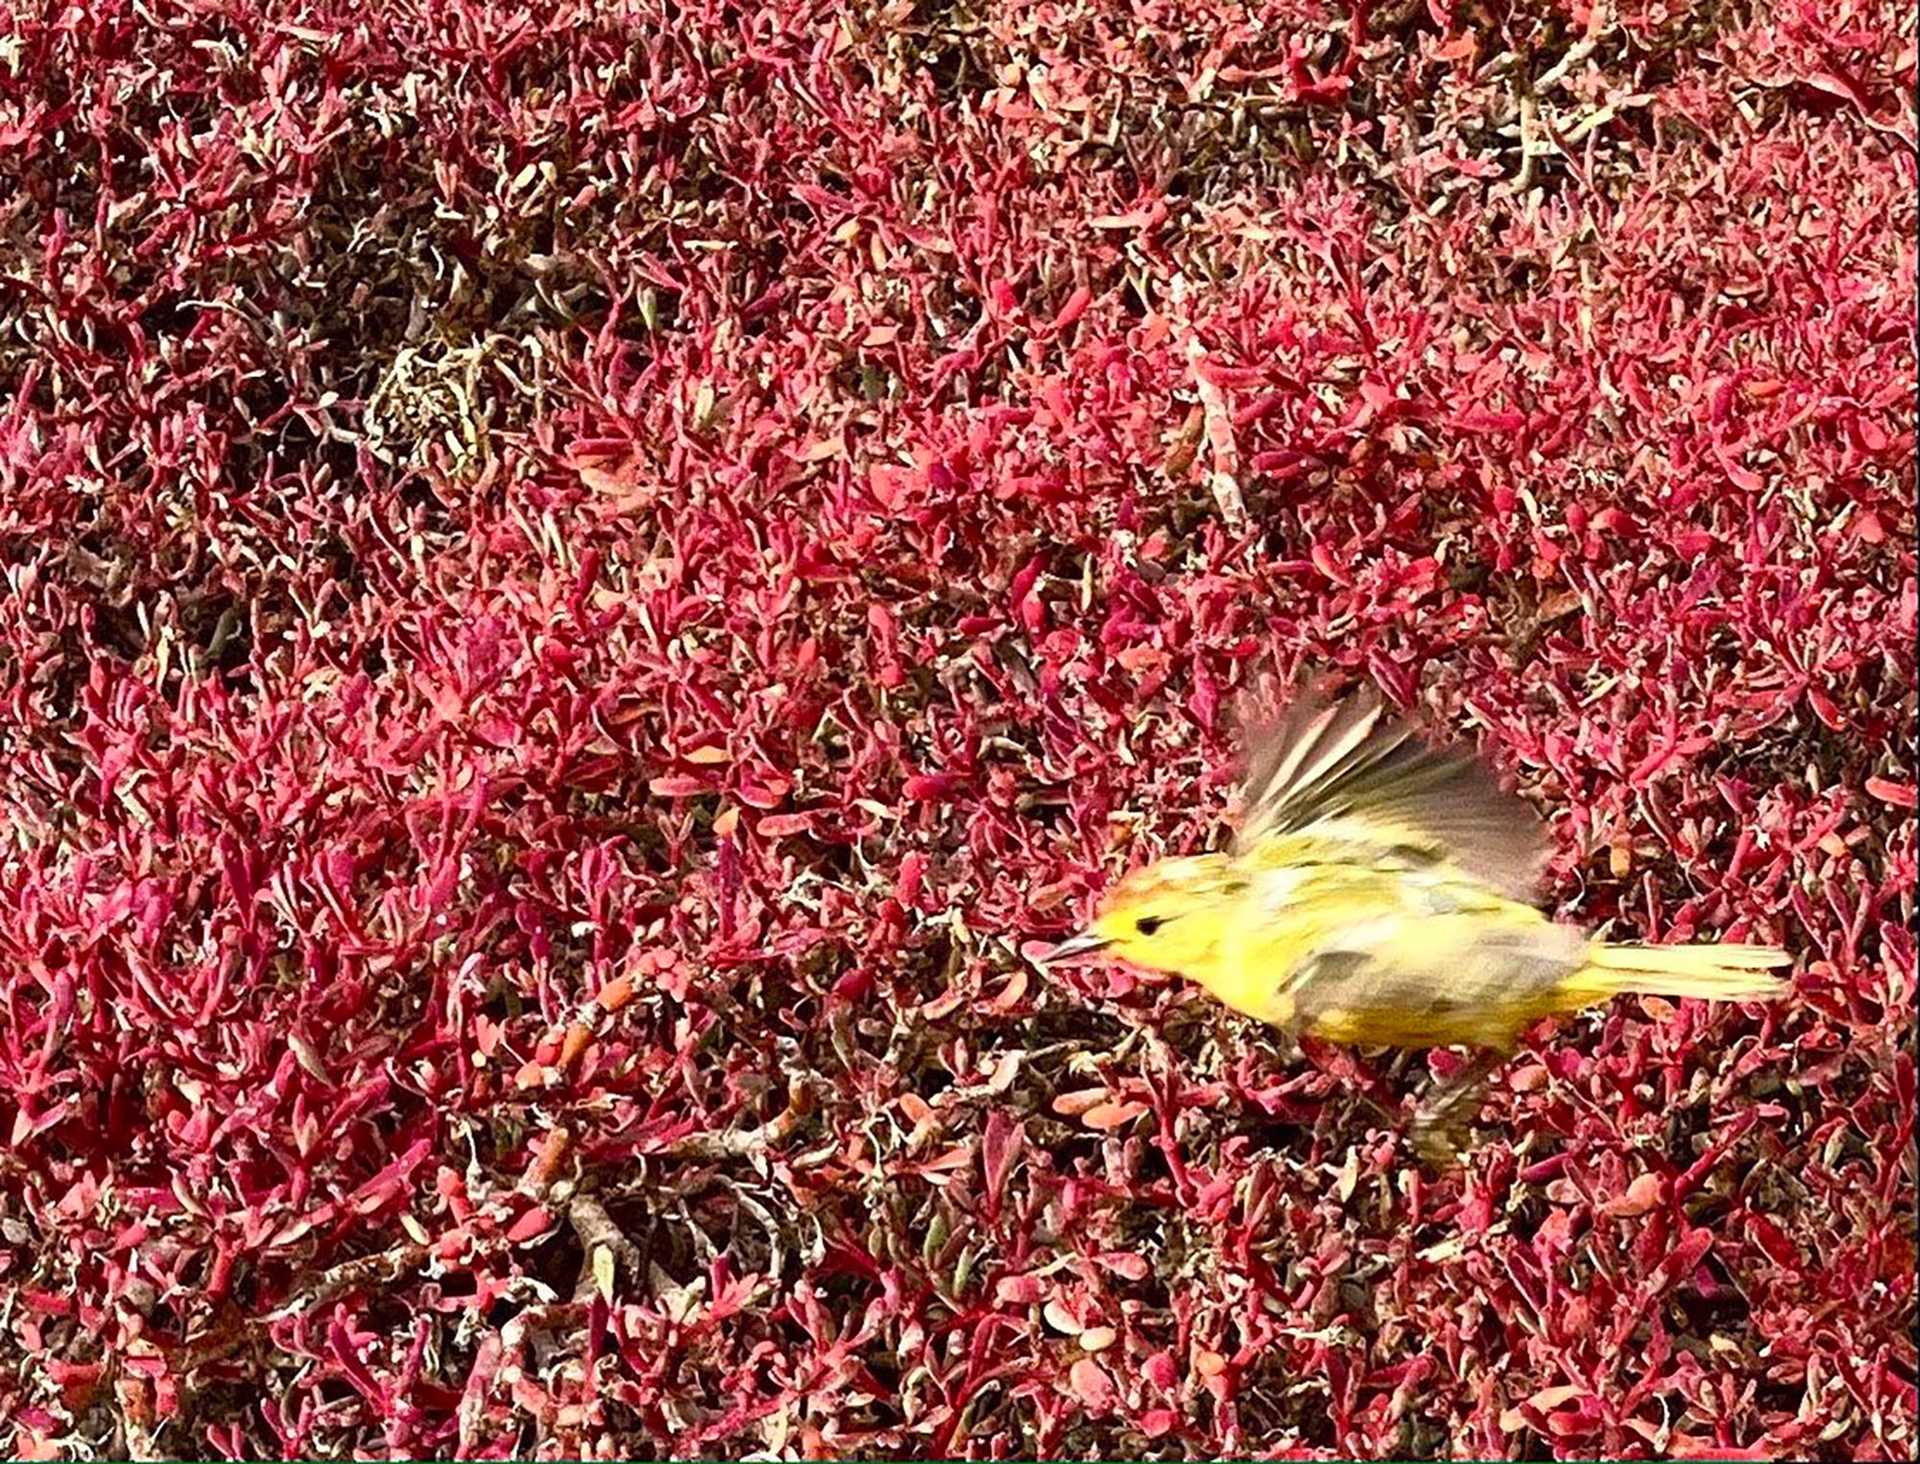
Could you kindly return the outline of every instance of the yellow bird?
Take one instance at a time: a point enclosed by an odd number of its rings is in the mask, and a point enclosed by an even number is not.
[[[1416,1111],[1412,1134],[1423,1157],[1442,1164],[1454,1155],[1467,1104],[1536,1019],[1591,1007],[1623,992],[1726,1000],[1778,998],[1787,982],[1768,972],[1791,963],[1785,951],[1753,945],[1655,946],[1605,943],[1549,919],[1533,902],[1551,848],[1543,823],[1523,799],[1503,792],[1474,757],[1426,746],[1371,694],[1335,706],[1310,696],[1297,697],[1280,719],[1252,731],[1240,829],[1226,852],[1166,859],[1129,874],[1105,897],[1089,930],[1054,948],[1050,962],[1096,952],[1195,981],[1231,1008],[1280,1028],[1357,1046],[1477,1048],[1469,1068]]]

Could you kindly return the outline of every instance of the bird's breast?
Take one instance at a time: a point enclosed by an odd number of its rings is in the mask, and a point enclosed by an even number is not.
[[[1222,942],[1213,969],[1196,975],[1216,998],[1242,1014],[1280,1027],[1293,1024],[1297,1003],[1291,989],[1297,973],[1311,953],[1310,932],[1287,922],[1270,920],[1233,927]]]

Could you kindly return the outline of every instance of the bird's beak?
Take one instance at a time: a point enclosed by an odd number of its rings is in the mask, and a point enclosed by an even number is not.
[[[1109,939],[1090,932],[1084,932],[1075,935],[1058,944],[1045,958],[1048,964],[1074,959],[1100,951],[1110,944]]]

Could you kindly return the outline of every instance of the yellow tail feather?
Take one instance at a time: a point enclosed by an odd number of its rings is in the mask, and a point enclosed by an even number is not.
[[[1792,956],[1775,948],[1738,944],[1661,946],[1596,944],[1589,952],[1588,965],[1569,979],[1566,986],[1600,999],[1622,992],[1710,1000],[1770,999],[1783,995],[1789,981],[1769,972],[1792,964]]]

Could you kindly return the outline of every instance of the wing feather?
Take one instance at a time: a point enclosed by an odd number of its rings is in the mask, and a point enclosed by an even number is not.
[[[1529,1021],[1570,1004],[1559,995],[1562,982],[1581,964],[1582,943],[1574,931],[1544,923],[1533,929],[1488,930],[1483,920],[1461,916],[1420,921],[1390,920],[1354,928],[1304,963],[1299,978],[1289,987],[1295,1022],[1336,1040],[1427,1046],[1465,1042],[1505,1048]]]
[[[1410,846],[1453,864],[1511,899],[1531,901],[1552,849],[1543,822],[1526,801],[1505,791],[1471,752],[1439,750],[1420,739],[1402,722],[1390,716],[1377,694],[1369,692],[1332,705],[1313,695],[1297,695],[1277,719],[1251,721],[1248,738],[1248,768],[1242,792],[1244,819],[1234,845],[1241,854],[1273,835],[1312,833],[1317,826],[1340,824],[1340,836],[1349,839],[1360,817],[1380,832],[1382,846]]]

